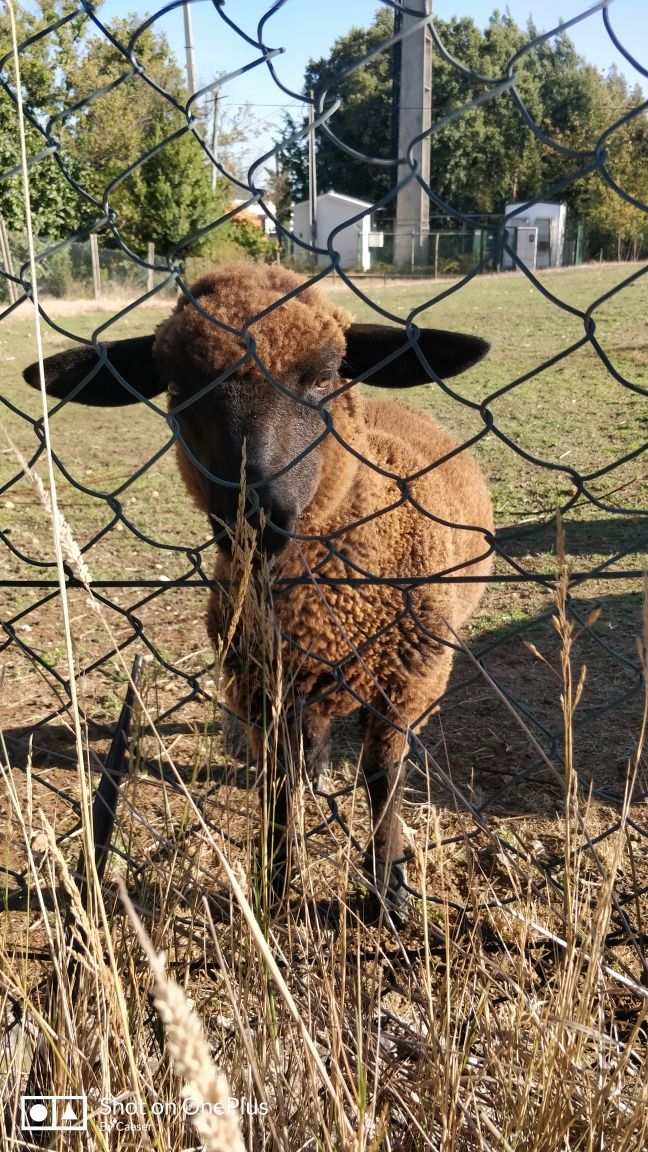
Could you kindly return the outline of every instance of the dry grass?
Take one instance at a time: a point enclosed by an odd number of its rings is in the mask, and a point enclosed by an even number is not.
[[[34,795],[30,764],[21,796],[5,748],[1,785],[30,869],[28,909],[5,914],[0,953],[0,991],[5,1027],[0,1069],[5,1105],[3,1146],[15,1147],[21,1094],[87,1095],[89,1126],[84,1146],[93,1149],[153,1148],[168,1152],[197,1147],[195,1131],[204,1148],[305,1149],[401,1150],[429,1148],[446,1152],[558,1152],[643,1149],[648,1139],[648,986],[636,959],[612,968],[606,946],[616,906],[617,874],[633,859],[627,805],[604,851],[594,843],[590,807],[576,788],[573,718],[584,690],[585,672],[573,664],[574,624],[568,609],[569,565],[559,542],[560,568],[554,618],[560,653],[558,693],[564,721],[563,813],[555,822],[565,866],[543,885],[516,844],[484,824],[480,841],[466,834],[448,848],[433,804],[419,806],[413,868],[422,895],[405,930],[396,933],[363,924],[353,899],[354,877],[349,841],[338,828],[306,838],[316,800],[301,781],[293,814],[294,896],[284,915],[271,920],[264,873],[257,865],[258,815],[253,800],[242,811],[224,779],[209,811],[196,776],[188,781],[154,727],[150,685],[140,696],[140,720],[149,733],[135,747],[153,743],[165,770],[166,835],[138,783],[136,763],[121,798],[120,845],[129,848],[127,860],[141,860],[142,822],[154,825],[158,849],[139,873],[117,855],[103,889],[95,882],[87,902],[81,900],[73,871]],[[457,851],[465,871],[465,915],[444,890],[443,877],[457,870]],[[359,839],[367,821],[356,793],[344,812]],[[636,780],[645,734],[645,707],[634,761],[628,765],[628,804]],[[68,1149],[70,1134],[58,1133],[47,1147]],[[124,883],[138,912],[123,915]],[[278,752],[272,739],[263,752],[270,759]],[[280,689],[276,661],[267,671]],[[501,873],[506,875],[508,900],[502,901]],[[648,652],[648,617],[641,654]]]

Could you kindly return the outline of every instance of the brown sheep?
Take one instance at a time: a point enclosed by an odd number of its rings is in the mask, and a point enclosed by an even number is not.
[[[208,613],[208,631],[218,649],[230,627],[239,556],[232,544],[243,478],[248,520],[255,536],[254,573],[246,599],[258,596],[263,557],[267,558],[275,627],[279,633],[286,729],[281,779],[262,782],[272,793],[266,828],[272,840],[274,892],[281,896],[289,871],[287,834],[291,767],[302,748],[307,769],[313,777],[328,759],[330,721],[363,705],[367,720],[361,760],[369,795],[373,831],[365,866],[373,889],[387,890],[392,909],[402,904],[403,842],[399,815],[408,732],[446,689],[452,664],[454,636],[478,605],[491,565],[492,510],[486,484],[473,458],[425,413],[391,401],[367,401],[345,382],[361,374],[384,386],[401,387],[430,380],[427,364],[442,379],[464,370],[483,356],[489,345],[475,337],[422,329],[418,334],[419,359],[401,328],[354,324],[295,274],[277,267],[243,264],[220,269],[200,280],[153,336],[109,343],[107,358],[133,391],[128,391],[91,347],[78,348],[50,357],[44,365],[48,392],[91,404],[124,404],[168,390],[170,422],[179,429],[178,458],[183,479],[198,507],[207,513],[219,547]],[[251,722],[252,747],[258,753],[270,722],[262,674],[261,633],[250,634],[240,619],[224,659],[228,707]],[[427,579],[447,574],[476,576],[474,584]],[[38,387],[38,365],[25,372],[28,382]]]

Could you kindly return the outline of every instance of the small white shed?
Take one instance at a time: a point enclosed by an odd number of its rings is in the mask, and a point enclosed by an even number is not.
[[[337,228],[361,214],[361,218],[340,230],[333,240],[333,247],[340,255],[340,263],[343,268],[353,268],[367,271],[370,267],[370,236],[373,236],[371,221],[371,203],[331,191],[318,196],[316,208],[317,234],[317,247],[327,249],[329,235]],[[298,239],[310,244],[309,201],[293,204],[293,232]],[[320,256],[319,262],[324,265],[328,259]],[[304,251],[296,247],[295,253]]]
[[[543,202],[529,206],[525,204],[508,204],[505,210],[505,223],[508,243],[523,264],[531,269],[538,268],[555,267],[562,264],[565,235],[566,205],[557,203]],[[515,266],[510,254],[505,251],[502,256],[502,268],[511,268]]]

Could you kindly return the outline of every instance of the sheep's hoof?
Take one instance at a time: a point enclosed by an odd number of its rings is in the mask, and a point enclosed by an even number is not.
[[[410,914],[411,908],[403,865],[392,864],[387,878],[383,863],[369,854],[365,857],[364,872],[367,878],[367,890],[362,899],[362,920],[368,924],[375,924],[381,921],[396,932],[406,926]]]
[[[340,902],[336,899],[330,900],[316,900],[300,901],[296,908],[295,915],[296,921],[301,924],[317,925],[319,930],[332,933],[336,936],[339,936],[341,921],[341,909]]]

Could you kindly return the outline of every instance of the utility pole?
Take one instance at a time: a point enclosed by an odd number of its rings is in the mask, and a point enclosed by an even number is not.
[[[214,91],[213,108],[213,112],[211,142],[211,152],[213,157],[211,171],[211,191],[214,192],[216,188],[218,173],[215,162],[217,158],[218,138],[218,125],[219,95],[218,90]]]
[[[309,126],[308,145],[309,198],[309,219],[310,243],[314,250],[318,244],[317,215],[317,186],[316,153],[314,119],[315,121],[314,100],[314,93],[311,89],[309,93],[310,100],[308,106],[308,122]],[[316,261],[314,254],[312,259]]]
[[[185,40],[186,62],[186,74],[188,91],[190,96],[196,91],[195,78],[194,55],[191,15],[191,8],[190,3],[184,2],[183,8]]]
[[[412,141],[430,128],[432,121],[431,89],[432,79],[432,38],[427,23],[408,36],[407,29],[424,15],[431,16],[432,0],[408,0],[408,10],[418,9],[419,15],[414,17],[407,12],[397,13],[397,19],[404,34],[397,57],[398,76],[394,78],[398,102],[398,158],[405,159]],[[396,203],[394,261],[397,266],[411,267],[417,264],[428,264],[429,204],[428,196],[417,180],[413,178],[398,192]],[[418,173],[427,184],[430,176],[430,141],[428,137],[415,147],[412,154],[419,164]],[[402,180],[410,166],[403,164],[398,167],[398,181]]]

